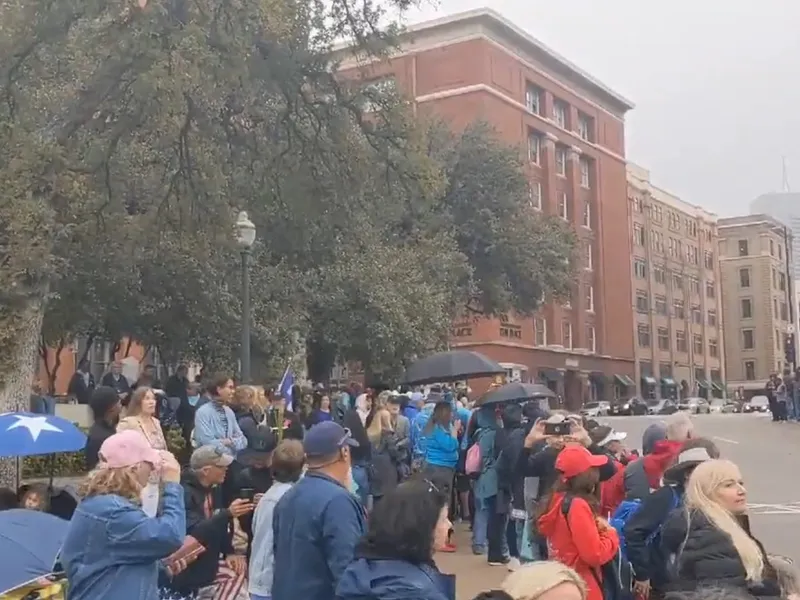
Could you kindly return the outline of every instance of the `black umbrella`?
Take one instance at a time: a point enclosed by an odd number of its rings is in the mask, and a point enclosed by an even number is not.
[[[522,402],[533,399],[540,398],[548,398],[555,397],[554,392],[544,385],[515,382],[509,383],[489,392],[478,401],[478,405],[482,406],[505,403]]]
[[[469,378],[488,376],[505,373],[505,369],[491,359],[477,352],[462,350],[455,350],[435,354],[419,360],[412,364],[406,371],[404,378],[404,382],[411,385],[418,385],[441,382],[449,382]]]

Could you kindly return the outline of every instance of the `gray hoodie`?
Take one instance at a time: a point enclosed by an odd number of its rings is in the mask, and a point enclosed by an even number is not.
[[[253,535],[252,548],[249,569],[249,592],[253,595],[271,597],[274,567],[273,518],[275,506],[285,493],[289,491],[294,484],[288,483],[275,482],[260,500],[255,510],[253,520]]]

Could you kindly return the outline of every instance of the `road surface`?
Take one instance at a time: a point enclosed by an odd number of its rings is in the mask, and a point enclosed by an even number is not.
[[[796,542],[800,529],[800,434],[800,424],[774,423],[767,417],[756,415],[718,414],[693,417],[698,435],[713,439],[718,445],[724,458],[734,461],[741,468],[748,492],[753,533],[765,546],[768,552],[791,557],[796,562],[800,561],[800,545]],[[506,567],[489,567],[485,558],[472,556],[468,527],[458,525],[456,537],[458,545],[457,554],[437,554],[437,564],[443,572],[457,574],[457,600],[470,600],[481,591],[498,587],[507,573]],[[611,417],[598,420],[628,434],[628,446],[640,448],[642,432],[658,417]]]

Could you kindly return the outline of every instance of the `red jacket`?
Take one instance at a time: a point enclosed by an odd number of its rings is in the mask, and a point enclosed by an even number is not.
[[[619,539],[616,531],[610,527],[600,528],[591,507],[584,499],[575,497],[571,501],[569,513],[566,517],[562,514],[563,493],[558,493],[553,496],[549,510],[539,518],[537,523],[539,532],[547,538],[549,557],[573,568],[582,576],[589,589],[587,600],[603,600],[603,592],[601,587],[602,575],[600,567],[614,558],[619,548]]]
[[[657,489],[661,487],[661,482],[664,473],[674,462],[680,452],[683,445],[682,441],[662,440],[654,443],[653,451],[642,458],[644,469],[648,479],[651,489]]]
[[[600,516],[604,518],[609,518],[625,498],[624,479],[624,472],[625,466],[618,461],[614,460],[616,471],[615,475],[609,479],[600,483],[601,494],[600,499]],[[632,464],[634,459],[627,464]]]

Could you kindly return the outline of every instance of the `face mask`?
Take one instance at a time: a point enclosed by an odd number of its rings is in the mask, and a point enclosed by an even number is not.
[[[189,396],[188,399],[188,403],[192,406],[196,406],[199,401],[200,397],[199,395],[194,395],[196,396]]]

